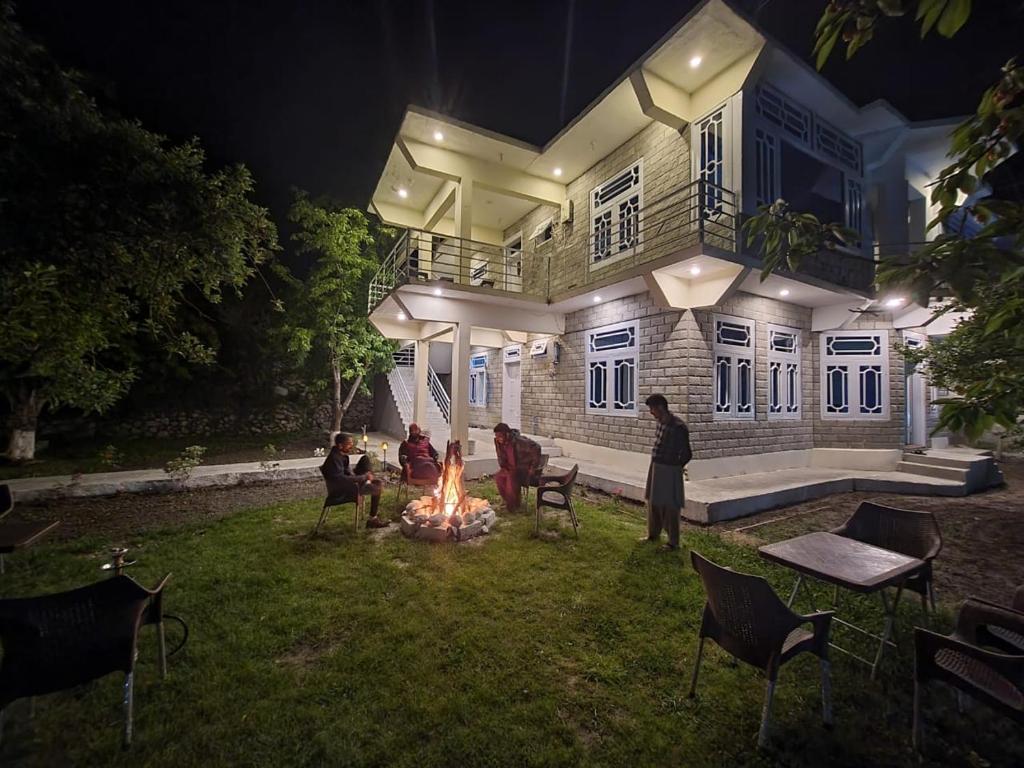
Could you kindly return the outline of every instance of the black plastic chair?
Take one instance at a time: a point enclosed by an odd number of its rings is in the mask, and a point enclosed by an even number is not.
[[[572,492],[577,476],[579,467],[577,463],[570,471],[562,475],[546,475],[539,478],[536,499],[536,529],[539,533],[541,518],[541,507],[547,507],[567,511],[577,537],[579,524],[572,502]]]
[[[46,522],[25,522],[5,523],[0,526],[0,574],[4,574],[6,569],[6,555],[20,549],[30,546],[58,525],[60,521],[50,521]],[[9,485],[0,483],[0,521],[12,512],[14,508],[14,497]]]
[[[724,650],[736,658],[764,671],[768,679],[757,746],[763,747],[767,745],[772,703],[778,674],[781,666],[802,652],[811,652],[820,659],[823,719],[827,727],[832,723],[828,645],[832,611],[800,615],[790,610],[763,578],[738,572],[722,567],[691,551],[692,565],[701,578],[707,597],[699,633],[699,644],[689,695],[694,697],[706,637],[712,639]]]
[[[166,652],[162,604],[163,589],[169,578],[168,573],[153,590],[147,589],[128,576],[118,576],[70,591],[37,597],[0,600],[0,641],[4,647],[0,667],[0,719],[8,705],[18,699],[51,693],[77,686],[115,672],[124,672],[123,695],[124,722],[123,746],[126,750],[132,742],[134,681],[139,629],[144,624],[154,624],[157,629],[160,675],[166,677]]]
[[[330,507],[339,506],[350,503],[355,503],[355,530],[358,531],[360,517],[363,505],[363,495],[359,485],[353,477],[343,476],[329,476],[323,466],[320,471],[324,478],[327,493],[320,516],[312,535],[318,534],[322,526],[326,521]]]

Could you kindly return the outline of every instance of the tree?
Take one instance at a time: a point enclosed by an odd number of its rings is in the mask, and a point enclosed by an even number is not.
[[[1024,411],[1024,207],[1020,200],[1002,199],[992,191],[1000,170],[1024,137],[1024,69],[1013,59],[1004,66],[1000,80],[983,94],[976,113],[956,128],[951,135],[950,161],[932,185],[931,200],[938,211],[928,226],[935,238],[913,252],[882,257],[877,273],[879,287],[909,292],[920,306],[939,305],[939,312],[965,313],[952,332],[919,351],[903,350],[910,361],[926,364],[932,383],[957,394],[944,400],[936,431],[949,428],[975,438],[994,424],[1012,427]],[[828,5],[817,26],[815,48],[820,69],[840,39],[846,44],[847,59],[872,38],[875,26],[884,19],[908,15],[913,9],[923,37],[933,29],[950,38],[967,22],[971,12],[971,0],[835,0]],[[792,211],[782,199],[762,209],[744,225],[748,244],[758,243],[763,257],[762,279],[784,264],[795,271],[805,255],[851,241],[852,234],[837,224],[819,222],[813,215]]]
[[[178,324],[181,308],[218,303],[226,291],[238,291],[277,247],[275,229],[265,210],[252,202],[253,178],[242,165],[207,173],[204,154],[196,141],[175,145],[136,122],[104,113],[80,86],[77,76],[61,68],[42,46],[30,40],[13,20],[10,4],[0,3],[0,294],[5,298],[0,320],[0,386],[11,403],[12,419],[8,459],[33,458],[37,421],[44,407],[65,405],[101,413],[123,396],[137,375],[133,346],[142,335],[158,341],[163,352],[197,364],[214,360],[215,348]]]
[[[316,371],[330,370],[332,409],[332,432],[340,431],[343,417],[358,390],[368,391],[368,379],[374,374],[391,370],[394,344],[382,336],[369,322],[367,308],[369,282],[379,264],[381,250],[393,240],[394,232],[367,217],[361,210],[312,202],[304,192],[297,191],[288,218],[298,229],[292,237],[298,254],[315,256],[315,263],[305,282],[296,284],[296,294],[289,302],[289,317],[284,329],[288,347],[297,363],[309,364]],[[342,382],[351,382],[347,395],[342,399]]]

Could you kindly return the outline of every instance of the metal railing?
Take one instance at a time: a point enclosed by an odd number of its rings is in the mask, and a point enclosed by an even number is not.
[[[428,366],[428,389],[437,404],[446,423],[451,424],[451,405],[449,393],[445,390],[432,366]]]
[[[428,363],[427,372],[427,381],[428,391],[438,408],[446,423],[450,424],[451,404],[449,395],[441,383],[434,369]],[[395,368],[415,368],[415,346],[407,345],[393,353]],[[396,397],[401,397],[404,403],[408,408],[408,412],[412,415],[414,408],[414,396],[409,390],[404,378],[398,373],[394,377],[398,390]]]

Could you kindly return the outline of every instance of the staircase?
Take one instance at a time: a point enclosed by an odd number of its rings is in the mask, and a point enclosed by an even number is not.
[[[414,420],[415,362],[414,346],[406,346],[394,353],[395,366],[388,375],[389,386],[405,431]],[[432,368],[428,368],[427,419],[419,424],[422,430],[430,435],[432,444],[442,451],[450,436],[449,416],[450,412],[450,402],[446,393]]]
[[[895,470],[901,472],[955,481],[963,485],[967,493],[971,493],[1003,483],[1003,475],[989,452],[980,452],[975,450],[951,448],[947,449],[927,449],[924,453],[905,452]]]

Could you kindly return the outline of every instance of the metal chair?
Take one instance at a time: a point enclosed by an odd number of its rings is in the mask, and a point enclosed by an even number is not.
[[[357,532],[363,505],[363,495],[359,485],[354,478],[346,476],[329,476],[324,467],[321,467],[321,473],[324,477],[327,493],[319,518],[312,535],[318,534],[322,526],[326,521],[330,507],[343,505],[349,503],[355,503],[355,516],[354,525]]]
[[[169,578],[168,573],[153,590],[146,589],[128,576],[117,576],[75,590],[37,597],[0,600],[0,641],[4,647],[0,667],[0,718],[7,706],[17,699],[46,694],[79,685],[117,671],[124,672],[123,695],[124,723],[122,745],[126,750],[132,742],[134,681],[139,629],[144,624],[155,624],[157,631],[160,677],[166,677],[166,654],[162,605],[163,590]]]
[[[767,744],[772,701],[780,667],[802,652],[811,652],[820,658],[823,718],[827,727],[832,724],[828,646],[832,612],[821,612],[804,615],[793,613],[761,577],[739,573],[717,565],[691,550],[691,561],[703,584],[707,597],[699,633],[699,645],[689,695],[694,697],[706,638],[710,638],[732,656],[764,671],[767,677],[767,687],[757,745],[762,748]]]
[[[443,469],[439,470],[437,477],[416,477],[411,474],[411,467],[409,461],[403,461],[400,455],[400,465],[401,469],[396,494],[400,508],[408,499],[409,486],[411,486],[432,491],[437,487]]]
[[[6,569],[6,555],[16,550],[30,546],[58,525],[59,521],[47,522],[24,522],[6,523],[0,526],[0,574],[4,574]],[[0,521],[12,512],[14,508],[14,497],[9,485],[0,483]]]
[[[536,496],[536,529],[539,533],[541,518],[541,507],[547,507],[567,511],[577,537],[579,524],[572,502],[571,494],[577,477],[579,467],[577,463],[570,471],[562,475],[548,475],[540,477]]]
[[[922,571],[906,581],[903,587],[920,594],[923,609],[927,614],[930,601],[931,611],[935,612],[935,593],[933,579],[932,563],[942,549],[943,540],[936,518],[932,513],[905,510],[865,501],[844,524],[832,530],[832,533],[923,560],[927,565]]]
[[[915,749],[920,749],[923,732],[921,712],[921,698],[924,685],[934,680],[939,680],[972,697],[1007,715],[1019,723],[1024,723],[1024,652],[1004,653],[991,650],[982,646],[1002,646],[1001,630],[1020,637],[1024,636],[1024,613],[968,597],[960,609],[955,630],[951,635],[945,636],[920,627],[915,628],[915,669],[912,738]]]

